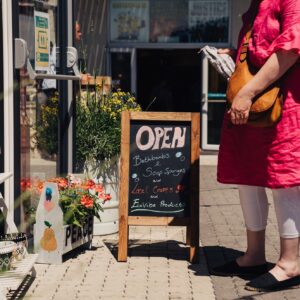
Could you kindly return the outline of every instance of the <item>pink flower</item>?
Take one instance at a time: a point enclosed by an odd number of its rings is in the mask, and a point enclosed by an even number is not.
[[[92,208],[93,206],[93,198],[88,195],[83,195],[81,198],[81,204],[88,208]]]
[[[86,181],[82,184],[82,185],[81,187],[86,190],[93,189],[95,186],[96,185],[94,181],[90,179]]]
[[[104,201],[108,201],[112,199],[111,195],[110,194],[106,194],[104,200]]]

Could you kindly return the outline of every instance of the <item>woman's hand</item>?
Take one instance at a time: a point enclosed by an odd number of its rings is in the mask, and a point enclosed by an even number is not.
[[[237,125],[240,124],[246,124],[249,116],[249,113],[252,102],[253,99],[284,74],[290,67],[294,65],[300,56],[292,51],[278,51],[273,53],[270,57],[251,80],[239,91],[233,101],[231,108],[228,112],[230,115],[232,123]]]
[[[245,89],[241,89],[237,94],[233,100],[232,105],[229,111],[227,112],[230,114],[231,122],[235,125],[239,125],[246,124],[248,120],[250,110],[252,103],[253,95],[246,90]]]
[[[221,48],[219,49],[218,50],[218,54],[228,54],[230,56],[235,60],[237,52],[237,50],[232,48]]]

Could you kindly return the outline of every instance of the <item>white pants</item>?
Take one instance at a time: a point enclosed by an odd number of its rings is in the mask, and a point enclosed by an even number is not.
[[[293,238],[300,237],[300,187],[296,187],[279,189],[272,190],[275,209],[278,225],[280,236],[283,238]],[[260,231],[265,229],[267,224],[268,210],[268,202],[265,188],[252,186],[238,185],[241,205],[247,229],[251,231]]]

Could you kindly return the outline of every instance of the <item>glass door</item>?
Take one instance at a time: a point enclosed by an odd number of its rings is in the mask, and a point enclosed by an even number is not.
[[[67,5],[69,1],[51,0],[46,1],[28,0],[15,1],[14,19],[18,25],[15,34],[17,40],[27,44],[28,53],[29,57],[24,67],[19,68],[19,114],[15,122],[19,122],[19,132],[20,138],[17,147],[21,153],[14,154],[20,158],[19,165],[14,167],[18,169],[20,180],[20,192],[21,224],[26,224],[26,216],[30,208],[37,205],[38,197],[33,191],[32,187],[40,182],[50,178],[66,174],[68,170],[68,132],[69,128],[68,117],[68,82],[64,79],[71,79],[71,75],[66,75],[67,63],[67,46],[69,42],[68,38]]]
[[[218,150],[220,141],[221,129],[223,118],[224,113],[226,108],[226,89],[227,83],[208,62],[207,58],[202,57],[202,62],[202,122],[201,126],[202,130],[202,150]]]
[[[137,94],[139,102],[144,110],[153,111],[178,112],[199,112],[200,108],[199,101],[201,93],[201,60],[197,53],[199,49],[137,49]]]

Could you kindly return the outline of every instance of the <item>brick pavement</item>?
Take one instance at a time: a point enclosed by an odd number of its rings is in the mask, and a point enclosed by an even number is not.
[[[200,236],[209,268],[216,266],[238,256],[246,247],[245,229],[241,209],[239,205],[238,192],[235,186],[231,185],[223,185],[216,182],[216,166],[201,166],[200,219]],[[244,290],[244,285],[248,281],[238,277],[225,277],[211,276],[213,283],[216,299],[221,300],[247,299],[274,300],[284,300],[300,299],[300,289],[292,289],[287,291],[267,293],[263,293],[251,292]],[[279,254],[279,239],[277,231],[277,226],[271,194],[268,192],[269,203],[270,205],[268,225],[266,233],[266,253],[268,261],[275,263]]]
[[[86,250],[76,251],[66,257],[65,262],[61,265],[50,265],[36,264],[37,274],[36,279],[23,285],[17,293],[11,293],[9,299],[40,300],[105,299],[116,300],[120,299],[155,300],[169,300],[173,299],[192,300],[200,299],[215,300],[211,280],[208,274],[203,252],[201,250],[201,262],[195,266],[191,266],[187,261],[188,253],[184,243],[185,237],[185,229],[181,227],[161,227],[131,227],[130,234],[130,244],[128,261],[124,263],[118,263],[115,258],[117,251],[117,234],[94,238],[92,250]]]
[[[235,257],[245,250],[246,242],[242,215],[235,186],[217,184],[215,177],[216,170],[214,157],[207,157],[202,163],[200,175],[201,184],[200,203],[200,235],[203,247],[200,252],[200,264],[191,265],[187,262],[188,252],[184,245],[185,237],[185,230],[180,227],[130,227],[130,245],[128,261],[124,263],[118,263],[115,258],[118,234],[101,237],[94,237],[92,251],[84,250],[76,251],[71,255],[67,255],[65,262],[60,266],[36,264],[37,276],[35,280],[28,280],[17,293],[11,294],[9,299],[55,300],[76,299],[108,299],[113,300],[124,299],[153,300],[188,299],[199,300],[272,299],[299,299],[299,289],[273,293],[255,293],[244,290],[244,285],[246,281],[238,277],[227,278],[208,275],[207,264],[209,268],[222,263]],[[275,262],[279,252],[279,240],[277,234],[277,227],[271,200],[271,205],[266,245],[267,257],[269,261]]]

